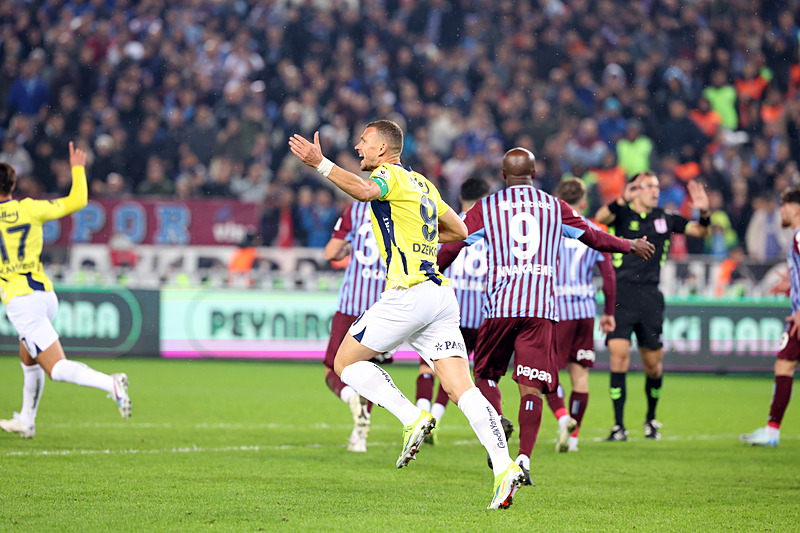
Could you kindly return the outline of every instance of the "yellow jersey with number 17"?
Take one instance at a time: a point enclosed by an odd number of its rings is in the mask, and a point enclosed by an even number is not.
[[[52,200],[36,200],[29,198],[0,202],[0,296],[4,305],[14,297],[25,295],[37,290],[49,291],[53,289],[52,283],[44,272],[40,260],[43,244],[42,225],[49,220],[63,217],[81,209],[87,204],[88,196],[85,168],[81,167],[72,167],[72,186],[68,196]]]
[[[381,191],[380,198],[370,202],[371,207],[373,231],[386,266],[386,289],[408,288],[429,279],[438,285],[449,285],[449,281],[441,274],[436,263],[438,248],[438,219],[449,207],[441,198],[436,187],[422,175],[400,165],[384,163],[373,171],[369,179],[377,183]]]

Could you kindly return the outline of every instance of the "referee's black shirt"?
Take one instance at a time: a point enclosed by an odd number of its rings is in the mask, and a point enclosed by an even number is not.
[[[689,222],[685,217],[672,213],[666,213],[662,208],[655,208],[648,214],[641,214],[634,211],[626,204],[609,227],[609,232],[621,238],[634,239],[646,236],[648,241],[654,245],[655,251],[651,258],[645,261],[631,254],[613,254],[613,262],[616,272],[616,279],[618,283],[629,283],[658,285],[660,278],[660,270],[669,249],[671,233],[684,233],[686,227]]]

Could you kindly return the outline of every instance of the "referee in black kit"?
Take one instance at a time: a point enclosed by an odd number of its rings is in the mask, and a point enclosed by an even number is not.
[[[662,389],[663,359],[663,342],[662,330],[664,310],[664,298],[659,288],[661,265],[668,251],[671,233],[682,233],[691,237],[704,238],[710,233],[709,200],[703,185],[695,180],[687,184],[692,208],[700,210],[700,220],[695,222],[673,213],[667,213],[658,206],[660,191],[658,177],[651,170],[638,174],[628,182],[622,197],[599,209],[595,216],[598,221],[609,226],[609,231],[619,237],[631,239],[644,237],[655,246],[655,253],[647,262],[629,255],[615,254],[613,260],[616,273],[617,295],[615,315],[616,329],[607,335],[607,343],[610,353],[610,395],[614,406],[615,424],[606,440],[611,441],[627,441],[628,432],[624,424],[624,406],[626,398],[626,373],[630,365],[631,333],[636,334],[646,377],[645,392],[648,406],[644,429],[644,438],[659,440],[661,424],[655,418],[655,410]]]

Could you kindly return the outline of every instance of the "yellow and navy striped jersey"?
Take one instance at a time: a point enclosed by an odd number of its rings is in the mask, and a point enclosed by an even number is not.
[[[377,183],[381,190],[381,197],[371,202],[373,231],[386,266],[386,289],[409,288],[428,279],[438,284],[450,285],[448,281],[440,272],[436,264],[438,248],[438,217],[450,207],[441,199],[438,189],[422,175],[400,165],[385,163],[373,171],[369,179]]]
[[[14,297],[25,295],[37,290],[49,291],[53,289],[52,284],[44,272],[40,260],[43,244],[42,225],[49,220],[63,217],[81,209],[87,204],[87,185],[84,167],[72,167],[72,186],[68,196],[52,200],[36,200],[29,198],[0,202],[0,296],[4,305]]]

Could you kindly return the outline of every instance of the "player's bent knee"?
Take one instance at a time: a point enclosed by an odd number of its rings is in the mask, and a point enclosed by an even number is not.
[[[520,396],[533,395],[538,397],[542,397],[542,393],[541,389],[527,385],[519,384]]]
[[[334,362],[334,367],[333,371],[340,377],[344,369],[352,363],[346,362],[342,359],[337,356]]]

